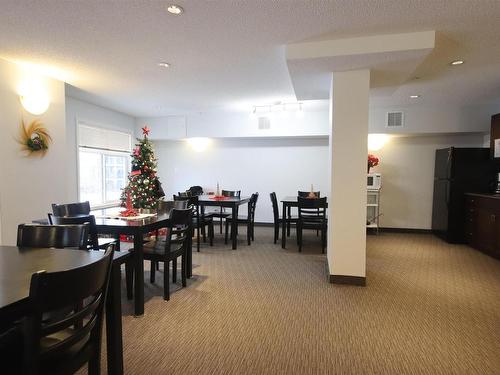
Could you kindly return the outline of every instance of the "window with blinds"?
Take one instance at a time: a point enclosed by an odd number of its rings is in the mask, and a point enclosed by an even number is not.
[[[122,189],[127,184],[127,177],[130,170],[130,157],[132,136],[128,133],[91,126],[83,123],[78,123],[78,152],[79,186],[79,200],[84,201],[89,200],[92,207],[100,207],[116,205],[119,201]]]

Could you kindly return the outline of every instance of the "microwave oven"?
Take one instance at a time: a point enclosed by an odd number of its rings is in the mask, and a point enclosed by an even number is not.
[[[379,173],[369,173],[367,176],[367,189],[380,189],[381,187],[381,174]]]

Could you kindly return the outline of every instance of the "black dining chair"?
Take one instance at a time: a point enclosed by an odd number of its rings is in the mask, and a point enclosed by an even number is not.
[[[63,225],[88,224],[89,228],[89,236],[87,249],[92,250],[103,250],[108,248],[111,244],[115,245],[116,243],[113,239],[107,238],[98,238],[95,219],[94,215],[83,215],[67,217],[62,217],[51,215],[49,215],[50,224]],[[116,251],[114,260],[113,261],[114,265],[120,266],[125,263],[125,273],[127,297],[130,301],[133,297],[133,277],[134,273],[133,254],[130,250],[128,251]]]
[[[236,220],[237,221],[237,225],[241,224],[245,224],[247,227],[247,242],[249,246],[254,239],[254,233],[255,211],[257,202],[259,194],[258,192],[252,195],[248,204],[248,211],[247,216],[238,216]],[[232,220],[232,214],[226,218],[225,225],[225,244],[229,243],[228,242],[228,229],[230,224]],[[238,234],[232,232],[232,227],[231,230],[231,237]]]
[[[200,229],[202,238],[203,236],[203,241],[206,242],[206,227],[208,227],[208,235],[210,243],[210,246],[213,246],[214,233],[214,229],[213,218],[211,215],[206,215],[202,212],[200,212],[199,198],[198,196],[184,197],[174,195],[174,202],[182,201],[187,202],[188,207],[192,210],[192,224],[193,230],[196,229],[197,233],[197,252],[200,252]]]
[[[326,210],[327,206],[326,197],[313,199],[308,198],[298,197],[298,215],[299,213],[297,224],[297,242],[299,246],[299,252],[302,252],[303,229],[312,229],[321,232],[322,253],[324,253],[326,245],[326,237],[327,225]]]
[[[170,277],[170,262],[172,262],[172,279],[175,284],[177,277],[177,258],[181,256],[181,274],[182,286],[186,288],[187,270],[187,254],[190,243],[190,237],[192,233],[192,210],[188,208],[183,210],[175,209],[172,210],[170,216],[170,223],[167,228],[167,233],[165,241],[155,241],[154,246],[144,246],[144,259],[151,261],[150,278],[151,283],[155,282],[156,263],[164,262],[164,287],[163,296],[165,300],[170,300],[170,285],[169,281]]]
[[[86,215],[90,214],[90,210],[91,210],[89,201],[83,201],[85,202],[80,202],[64,204],[52,204],[52,210],[53,215],[61,217],[64,216]]]
[[[223,219],[227,218],[231,214],[227,212],[225,212],[225,208],[221,206],[219,211],[217,212],[212,212],[210,215],[213,217],[218,217],[220,221],[220,232],[222,235],[222,227]],[[221,190],[221,195],[225,197],[238,197],[238,199],[241,195],[241,191],[237,191]]]
[[[191,195],[193,194],[189,191],[184,191],[186,192],[178,192],[178,196],[181,197],[185,198],[193,196]]]
[[[275,192],[271,192],[270,194],[270,198],[272,203],[273,214],[274,224],[274,244],[276,244],[278,240],[279,236],[279,233],[280,225],[282,222],[282,218],[280,218],[277,197]]]
[[[190,192],[192,196],[196,196],[203,195],[203,188],[200,186],[192,186],[186,191],[189,191]]]
[[[71,225],[50,225],[28,224],[21,224],[18,226],[17,239],[17,246],[21,247],[50,248],[65,248],[70,247],[84,250],[87,249],[89,234],[89,224]]]
[[[315,197],[312,197],[310,196],[311,192],[303,191],[298,191],[298,197],[309,198],[309,199],[316,198],[320,198],[320,191],[315,191],[312,192],[314,196]],[[317,231],[316,233],[317,237],[319,235],[319,231]],[[290,208],[289,209],[290,211]]]
[[[29,298],[31,308],[25,320],[25,331],[24,374],[73,374],[88,363],[88,374],[100,374],[100,366],[101,344],[104,309],[113,253],[113,249],[111,245],[100,260],[78,268],[65,271],[53,272],[40,271],[32,275],[30,286]],[[59,310],[70,311],[63,316],[51,315],[51,319],[46,319],[47,314]],[[76,310],[75,306],[81,307]]]

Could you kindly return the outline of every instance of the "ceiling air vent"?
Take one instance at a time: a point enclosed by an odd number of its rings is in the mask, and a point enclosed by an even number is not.
[[[267,117],[259,117],[258,120],[258,129],[261,130],[267,130],[271,128],[270,119]]]
[[[390,128],[401,127],[403,126],[404,120],[404,116],[403,112],[389,112],[387,113],[386,122],[386,127]]]

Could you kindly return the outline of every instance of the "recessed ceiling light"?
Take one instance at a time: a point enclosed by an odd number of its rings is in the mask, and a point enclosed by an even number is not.
[[[420,98],[420,95],[410,95],[411,100],[412,99],[415,99]]]
[[[450,63],[452,66],[461,65],[465,62],[462,60],[455,60]]]
[[[166,62],[159,62],[158,65],[160,67],[166,68],[170,67],[170,64]]]
[[[184,11],[185,10],[181,7],[177,5],[172,4],[167,7],[167,11],[172,14],[177,15],[179,15],[183,13]]]

